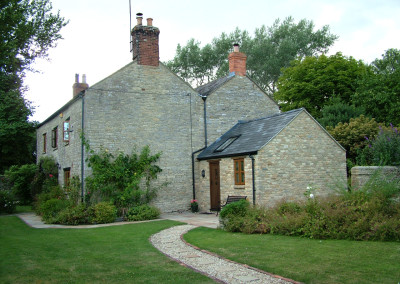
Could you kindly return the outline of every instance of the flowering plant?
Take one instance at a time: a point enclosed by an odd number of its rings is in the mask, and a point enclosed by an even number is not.
[[[304,191],[304,196],[307,198],[313,199],[315,196],[313,192],[316,190],[313,187],[309,186],[307,186],[307,189],[305,193]]]
[[[198,203],[196,199],[192,199],[191,201],[190,208],[191,206],[191,210],[193,213],[198,212]]]

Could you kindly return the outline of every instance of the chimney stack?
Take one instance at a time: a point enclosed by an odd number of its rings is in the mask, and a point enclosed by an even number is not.
[[[234,50],[233,52],[229,54],[228,58],[229,64],[229,71],[230,73],[234,72],[236,74],[234,75],[242,76],[246,76],[246,62],[247,56],[243,53],[239,52],[239,44],[235,43],[237,44],[234,44]]]
[[[152,26],[153,18],[147,18],[147,26],[142,25],[143,14],[139,13],[136,14],[137,18],[137,25],[133,29],[131,33],[132,37],[132,46],[133,60],[137,59],[137,63],[140,65],[155,66],[159,66],[159,34],[160,32],[158,28]]]
[[[87,75],[83,74],[82,79],[82,83],[79,82],[79,74],[75,74],[75,83],[73,85],[73,98],[75,98],[80,92],[89,88],[89,86],[86,82],[86,76]]]

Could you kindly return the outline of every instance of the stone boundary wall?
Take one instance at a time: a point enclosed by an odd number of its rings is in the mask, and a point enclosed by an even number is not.
[[[376,166],[356,166],[351,169],[351,185],[353,189],[358,189],[365,185],[374,174],[376,171],[381,170],[383,175],[389,175],[396,174],[400,177],[400,169],[399,167],[391,166],[386,166],[382,167]]]

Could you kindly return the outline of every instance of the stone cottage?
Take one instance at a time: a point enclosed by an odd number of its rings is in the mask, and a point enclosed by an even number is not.
[[[72,176],[78,176],[82,182],[91,172],[85,160],[87,156],[79,135],[83,132],[92,149],[97,150],[103,147],[112,152],[122,151],[129,154],[135,146],[138,150],[148,144],[153,153],[163,152],[158,165],[163,169],[156,182],[160,184],[168,181],[168,186],[159,191],[153,204],[165,212],[187,209],[196,192],[206,192],[210,187],[201,176],[201,171],[205,162],[197,160],[196,156],[208,146],[231,128],[240,120],[252,120],[279,114],[279,106],[250,79],[246,75],[246,55],[240,52],[237,45],[229,56],[230,75],[195,89],[178,77],[159,61],[159,29],[153,26],[151,18],[147,19],[147,25],[142,24],[142,16],[138,14],[137,24],[132,31],[132,47],[133,61],[92,86],[88,85],[84,76],[81,83],[78,74],[75,79],[72,99],[37,127],[37,152],[38,160],[44,156],[53,156],[59,165],[59,183],[64,186]],[[313,170],[320,173],[331,171],[345,170],[345,154],[334,157],[338,163],[325,163],[325,169],[318,168],[320,163]],[[209,210],[208,200],[199,200],[202,205],[201,210]],[[198,198],[210,198],[205,194],[199,194]],[[307,140],[307,133],[303,133],[304,144]],[[223,200],[225,192],[221,191],[220,200]],[[291,167],[289,171],[302,170]],[[310,118],[312,126],[317,122]],[[327,135],[320,126],[319,131]],[[332,164],[339,168],[330,169]],[[286,188],[285,194],[292,194]],[[251,176],[246,171],[246,179]],[[81,193],[84,195],[84,182]],[[277,183],[280,176],[274,178]],[[274,153],[279,156],[279,152]]]

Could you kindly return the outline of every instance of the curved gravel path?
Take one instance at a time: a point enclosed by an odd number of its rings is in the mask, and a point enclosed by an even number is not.
[[[181,236],[190,230],[197,227],[192,225],[182,225],[169,228],[151,236],[150,240],[153,246],[172,259],[185,265],[221,283],[299,283],[292,280],[269,274],[251,267],[233,262],[207,252],[192,247],[182,240]]]

